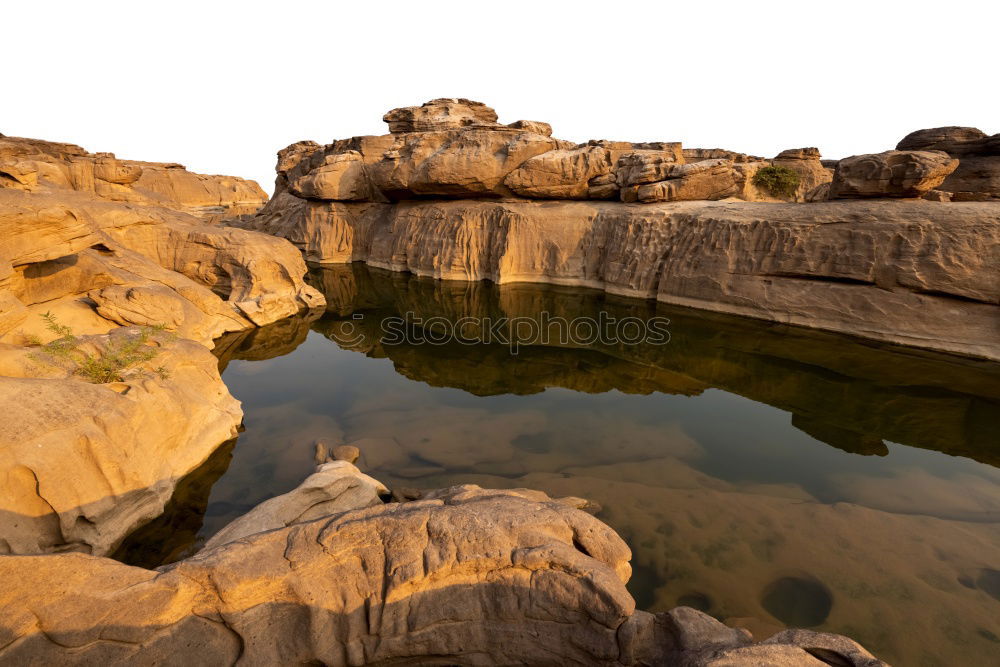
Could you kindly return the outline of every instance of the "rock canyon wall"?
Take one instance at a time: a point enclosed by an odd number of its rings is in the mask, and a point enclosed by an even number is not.
[[[296,143],[279,152],[275,197],[254,217],[234,224],[289,239],[311,263],[366,262],[373,266],[445,279],[538,282],[593,287],[614,293],[827,330],[872,339],[997,360],[1000,351],[1000,202],[989,178],[960,186],[978,189],[977,202],[950,203],[951,195],[941,190],[959,167],[963,150],[989,161],[995,137],[970,140],[957,148],[928,140],[902,142],[899,150],[844,159],[828,170],[815,148],[791,149],[768,161],[717,149],[683,149],[679,143],[593,141],[578,145],[552,138],[549,124],[526,120],[500,126],[490,108],[467,100],[443,99],[386,113],[391,134],[343,139],[323,147],[313,142]],[[783,192],[770,191],[760,173],[790,178]]]

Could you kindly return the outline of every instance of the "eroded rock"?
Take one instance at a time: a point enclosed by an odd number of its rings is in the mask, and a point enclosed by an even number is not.
[[[940,185],[941,191],[951,194],[949,199],[955,201],[984,201],[1000,198],[1000,134],[989,136],[977,128],[963,127],[943,127],[915,131],[907,136],[897,144],[897,150],[940,150],[959,160],[959,165]]]
[[[840,160],[835,170],[828,195],[829,199],[884,197],[918,198],[941,185],[947,176],[957,168],[959,161],[940,151],[887,151],[879,154],[860,155]]]
[[[0,651],[0,660],[19,663],[75,661],[153,663],[182,659],[203,663],[283,664],[317,662],[334,665],[399,663],[466,664],[747,665],[789,656],[808,657],[802,646],[821,648],[843,665],[883,665],[847,638],[810,633],[781,635],[754,647],[745,632],[732,629],[695,610],[680,608],[659,616],[637,610],[624,585],[630,575],[628,547],[605,524],[567,504],[527,490],[491,491],[468,485],[436,492],[425,499],[344,512],[260,533],[202,551],[198,556],[154,572],[82,555],[0,558],[0,599],[6,612],[0,620],[0,631],[8,640]],[[71,586],[72,596],[54,594],[55,587]],[[303,622],[321,632],[302,632]],[[753,649],[753,663],[742,652]]]
[[[404,107],[391,110],[384,115],[383,119],[389,126],[390,132],[394,134],[401,133],[457,129],[473,125],[495,125],[498,117],[494,110],[482,103],[462,98],[439,98],[427,102],[420,106]]]
[[[79,551],[100,555],[108,554],[126,534],[161,513],[178,480],[206,460],[219,444],[235,436],[243,415],[239,406],[220,379],[215,358],[206,347],[189,340],[158,342],[158,354],[126,381],[109,385],[91,384],[36,352],[15,346],[0,347],[0,405],[4,406],[4,419],[0,421],[0,479],[5,492],[0,495],[0,553],[15,554]],[[102,346],[108,336],[100,336],[81,344]]]

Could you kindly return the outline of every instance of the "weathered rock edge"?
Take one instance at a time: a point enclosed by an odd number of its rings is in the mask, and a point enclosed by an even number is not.
[[[1000,361],[1000,204],[883,200],[835,201],[806,205],[739,202],[678,202],[640,205],[609,202],[539,202],[507,200],[410,201],[393,204],[306,201],[286,192],[278,195],[261,214],[242,225],[288,239],[313,263],[328,264],[363,261],[372,266],[442,279],[548,283],[592,287],[623,295],[832,331],[859,337]]]
[[[193,174],[178,166],[119,161],[109,154],[91,154],[69,144],[0,137],[0,401],[4,414],[0,426],[0,553],[42,553],[70,550],[100,555],[109,553],[132,529],[161,514],[179,479],[203,463],[222,443],[236,435],[243,411],[222,382],[216,360],[208,348],[220,334],[264,325],[324,303],[324,297],[303,282],[306,266],[296,249],[280,238],[211,224],[186,212],[200,212],[207,218],[259,206],[260,188],[250,181]],[[43,314],[69,329],[94,354],[132,325],[161,325],[179,339],[163,345],[149,367],[117,384],[95,385],[74,374],[73,363],[51,359],[35,344],[56,339]]]
[[[82,554],[0,557],[0,664],[303,664],[315,662],[330,665],[416,664],[756,665],[766,664],[884,666],[855,642],[837,635],[791,630],[754,645],[745,631],[729,628],[701,612],[682,607],[656,615],[637,610],[624,585],[630,575],[628,547],[609,527],[587,514],[532,490],[492,491],[466,485],[433,493],[428,499],[348,511],[246,537],[153,572]]]

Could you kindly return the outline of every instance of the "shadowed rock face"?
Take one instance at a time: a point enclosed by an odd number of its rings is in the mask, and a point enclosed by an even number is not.
[[[835,170],[828,195],[828,199],[873,198],[889,197],[912,198],[920,197],[941,185],[960,163],[942,151],[888,151],[883,153],[850,157],[839,161]]]
[[[489,279],[499,283],[538,282],[601,288],[608,292],[860,336],[871,339],[1000,360],[1000,275],[992,268],[1000,263],[1000,204],[970,203],[941,205],[933,202],[876,200],[793,204],[682,202],[666,204],[626,205],[609,202],[450,201],[361,204],[311,202],[287,196],[274,204],[281,211],[260,215],[249,226],[290,239],[312,261],[324,263],[363,261],[372,266],[443,279],[472,280]]]
[[[897,146],[897,150],[942,151],[959,160],[958,168],[945,179],[938,189],[950,194],[953,201],[985,201],[1000,198],[1000,134],[989,136],[977,128],[961,127],[942,127],[916,131],[906,136]]]
[[[554,501],[538,491],[489,491],[466,485],[433,493],[423,500],[348,511],[250,536],[155,572],[79,555],[0,558],[0,597],[5,613],[0,621],[0,661],[24,665],[71,661],[106,664],[187,661],[202,663],[373,665],[380,664],[464,664],[749,665],[783,660],[791,664],[825,664],[813,658],[819,648],[845,665],[884,665],[854,642],[840,636],[806,632],[783,633],[755,646],[744,631],[732,629],[693,609],[679,608],[657,616],[636,610],[624,586],[630,575],[628,547],[606,525],[573,507],[574,500]],[[74,591],[71,595],[55,595],[53,586]]]

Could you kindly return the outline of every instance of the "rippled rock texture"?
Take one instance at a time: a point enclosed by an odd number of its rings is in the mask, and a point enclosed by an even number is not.
[[[465,485],[433,493],[422,500],[351,510],[261,533],[205,551],[193,558],[154,572],[82,555],[0,557],[0,663],[17,664],[83,663],[88,664],[303,664],[315,662],[331,665],[418,664],[757,665],[764,659],[769,664],[878,666],[883,664],[854,642],[840,636],[804,631],[784,632],[756,645],[745,631],[729,628],[708,616],[686,607],[655,615],[639,611],[624,586],[630,575],[628,547],[608,526],[574,507],[575,499],[553,500],[538,491],[491,491]]]
[[[190,214],[209,206],[234,214],[242,207],[258,208],[263,194],[255,184],[241,179],[195,175],[178,166],[121,161],[108,154],[90,154],[75,146],[0,136],[0,403],[6,416],[0,424],[0,480],[5,491],[0,501],[0,553],[29,553],[71,550],[106,555],[131,531],[161,513],[179,479],[200,466],[220,444],[234,436],[243,416],[239,405],[224,386],[209,347],[219,335],[267,324],[324,303],[322,295],[304,283],[305,264],[295,248],[282,239],[214,224]],[[136,327],[155,327],[164,334],[142,345],[153,356],[118,383],[83,376],[79,371],[86,354],[105,361],[121,349],[117,342]],[[72,335],[80,348],[54,359],[42,345]]]
[[[443,279],[492,280],[499,283],[536,282],[594,287],[618,294],[856,335],[866,338],[1000,360],[1000,220],[1000,204],[972,203],[944,204],[921,201],[869,201],[790,204],[691,202],[647,205],[604,202],[452,201],[347,204],[308,201],[285,194],[274,210],[253,220],[252,227],[284,237],[302,249],[307,260],[323,263],[366,261],[368,265]]]

